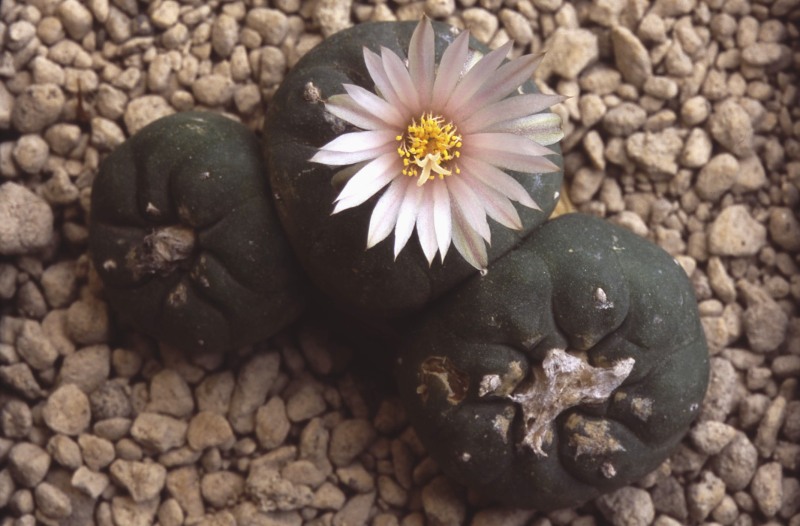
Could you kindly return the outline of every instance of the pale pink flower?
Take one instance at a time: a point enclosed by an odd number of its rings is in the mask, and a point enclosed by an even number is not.
[[[380,56],[364,47],[364,62],[375,86],[375,93],[356,85],[343,84],[346,94],[334,95],[326,102],[326,111],[364,131],[343,134],[321,147],[310,161],[329,165],[348,166],[333,177],[348,180],[335,200],[334,214],[361,204],[386,187],[372,213],[367,236],[367,248],[373,247],[394,231],[394,258],[406,245],[415,228],[424,255],[430,265],[438,252],[443,261],[451,243],[472,266],[484,270],[488,264],[485,242],[492,242],[487,216],[510,229],[522,229],[522,223],[512,201],[533,209],[540,209],[522,185],[502,170],[530,173],[556,172],[559,168],[544,156],[554,154],[547,146],[562,139],[561,120],[555,113],[539,113],[564,99],[558,95],[518,94],[517,89],[532,76],[542,57],[526,55],[502,64],[512,46],[511,42],[481,57],[468,47],[469,35],[464,30],[444,52],[438,68],[434,61],[434,32],[429,19],[422,19],[410,39],[407,64],[391,50],[382,47]]]

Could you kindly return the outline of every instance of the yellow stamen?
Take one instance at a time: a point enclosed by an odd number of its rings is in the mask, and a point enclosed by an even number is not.
[[[419,122],[415,120],[409,125],[405,134],[396,137],[399,143],[398,153],[403,159],[404,168],[402,174],[418,178],[417,185],[422,187],[427,181],[435,179],[435,173],[441,179],[452,174],[454,169],[457,174],[461,171],[450,161],[461,156],[458,148],[462,147],[462,139],[457,133],[456,127],[451,123],[445,123],[442,116],[434,116],[431,112],[421,115]]]

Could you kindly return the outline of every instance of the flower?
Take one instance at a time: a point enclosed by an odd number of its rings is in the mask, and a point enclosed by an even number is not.
[[[380,55],[364,47],[364,61],[375,87],[375,93],[357,85],[343,84],[346,93],[332,96],[326,101],[326,111],[362,130],[343,134],[321,147],[310,161],[333,166],[348,166],[333,177],[348,180],[336,198],[333,214],[360,205],[386,187],[372,211],[367,237],[367,248],[373,247],[394,231],[395,259],[408,242],[415,228],[423,252],[430,265],[438,252],[443,261],[451,243],[471,265],[483,271],[488,264],[486,244],[492,241],[487,216],[510,229],[522,229],[521,221],[512,201],[533,209],[540,209],[522,185],[502,170],[536,173],[556,172],[559,168],[544,156],[554,153],[545,147],[562,139],[561,120],[555,113],[539,113],[564,99],[558,95],[518,94],[517,89],[531,77],[542,56],[526,55],[502,64],[511,47],[511,42],[483,56],[468,49],[469,33],[464,30],[443,53],[438,69],[435,60],[433,27],[427,17],[418,24],[410,40],[407,65],[395,52],[383,47]]]

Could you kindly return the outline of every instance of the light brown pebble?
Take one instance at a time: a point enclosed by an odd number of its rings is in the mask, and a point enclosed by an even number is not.
[[[150,381],[149,397],[150,401],[147,406],[146,410],[180,418],[189,416],[194,408],[194,400],[188,384],[184,378],[174,369],[164,369],[156,374]]]
[[[93,435],[85,434],[81,434],[78,439],[78,443],[80,447],[84,464],[94,471],[99,471],[103,469],[107,466],[114,460],[116,451],[114,445],[111,441]]]
[[[235,438],[232,430],[226,418],[218,413],[212,412],[200,412],[190,420],[187,432],[187,441],[190,447],[198,451],[211,447],[220,447],[224,449],[230,448],[233,444]]]
[[[335,485],[329,482],[325,482],[317,489],[311,502],[311,506],[317,509],[328,510],[339,510],[344,504],[346,500],[345,494]]]
[[[280,354],[272,352],[256,355],[247,362],[239,372],[231,400],[228,414],[228,418],[234,430],[239,433],[248,433],[253,431],[254,427],[253,413],[265,402],[267,394],[272,387],[278,375],[280,360]]]
[[[69,497],[57,487],[47,482],[43,482],[37,486],[34,493],[37,509],[37,511],[42,513],[47,517],[53,519],[64,519],[72,514],[73,509]]]
[[[456,525],[464,523],[466,512],[466,506],[463,497],[455,486],[446,477],[440,476],[435,478],[422,489],[422,503],[425,514],[428,520],[436,524],[449,525]]]
[[[133,135],[148,124],[158,119],[175,113],[175,111],[167,102],[164,98],[158,95],[146,95],[129,101],[124,114],[124,122],[129,135]]]
[[[347,466],[336,469],[336,474],[342,484],[360,493],[364,493],[372,491],[375,486],[375,481],[373,475],[368,472],[361,463],[355,462]]]
[[[778,440],[778,435],[785,418],[787,401],[783,396],[777,396],[772,402],[768,408],[758,428],[754,443],[762,458],[769,458],[774,451]]]
[[[695,447],[702,453],[708,455],[716,455],[733,439],[736,433],[736,429],[722,422],[712,421],[705,421],[697,424],[690,432],[690,437]]]
[[[484,8],[480,7],[470,7],[462,12],[462,18],[467,29],[469,29],[471,34],[481,42],[486,43],[490,42],[494,36],[498,28],[498,21],[496,17]]]
[[[34,487],[42,481],[48,472],[51,462],[51,458],[44,449],[34,444],[27,442],[17,442],[10,450],[7,458],[8,464],[8,468],[15,482],[21,486],[26,488],[30,488]]]
[[[0,186],[0,217],[4,218],[0,226],[0,255],[18,255],[36,252],[49,244],[53,236],[53,214],[51,208],[45,201],[23,186],[13,182],[6,182]]]
[[[41,171],[48,159],[49,153],[49,145],[41,136],[33,134],[26,134],[19,138],[16,143],[13,152],[13,156],[19,168],[28,174],[37,174]]]
[[[359,455],[370,446],[375,439],[377,435],[376,431],[369,421],[362,419],[350,419],[343,421],[333,428],[330,444],[329,457],[332,463],[337,466],[345,466],[349,464]]]
[[[576,79],[586,67],[596,61],[599,55],[599,46],[597,36],[586,28],[566,28],[562,27],[557,29],[549,39],[548,52],[539,67],[541,71],[537,71],[537,76],[546,80],[548,73],[554,73],[566,79]]]
[[[181,446],[185,444],[187,427],[188,427],[186,422],[167,416],[154,413],[140,413],[134,421],[130,431],[132,437],[139,443],[144,446],[155,450],[162,453]]]
[[[722,146],[731,153],[741,158],[749,157],[753,152],[753,137],[754,133],[751,118],[745,110],[736,100],[727,99],[715,107],[709,119],[709,130],[713,138]]]
[[[277,397],[273,397],[264,405],[257,410],[255,417],[255,433],[261,447],[268,450],[273,449],[283,444],[291,428],[291,424],[286,413],[286,408],[282,398]]]
[[[107,489],[110,483],[109,477],[104,473],[95,472],[84,466],[80,466],[73,474],[71,480],[72,486],[91,498],[96,499]]]
[[[752,217],[745,205],[734,205],[724,209],[712,223],[708,230],[709,250],[711,254],[723,256],[750,256],[756,254],[766,243],[766,228]]]
[[[136,502],[132,498],[125,496],[117,496],[112,499],[111,504],[111,514],[113,518],[113,524],[124,524],[132,526],[146,526],[152,524],[157,510],[158,503],[157,499],[141,502]]]
[[[245,19],[245,23],[247,27],[254,30],[261,36],[264,44],[271,45],[278,45],[282,43],[288,31],[288,19],[284,13],[275,9],[257,7],[248,11]]]
[[[386,475],[382,475],[378,477],[378,495],[380,499],[388,505],[400,508],[406,505],[408,497],[407,491],[400,486],[394,479]]]
[[[625,80],[637,87],[641,87],[652,74],[652,64],[647,50],[635,34],[623,26],[615,26],[611,32],[611,39],[616,65]]]
[[[170,498],[162,501],[158,509],[157,516],[161,526],[181,526],[184,522],[184,514],[177,500],[173,498]]]
[[[745,488],[750,482],[756,470],[758,459],[757,450],[744,433],[739,433],[722,451],[719,455],[712,459],[712,467],[714,471],[724,483],[726,488],[731,491],[737,491]]]
[[[111,352],[107,345],[102,344],[86,346],[64,358],[58,377],[58,384],[75,384],[86,393],[91,393],[100,387],[107,379],[110,373],[110,360]],[[128,416],[120,414],[114,416]]]
[[[69,469],[77,469],[82,463],[82,458],[80,448],[76,442],[70,438],[61,434],[56,434],[48,441],[47,448],[48,452],[58,464]]]
[[[162,465],[152,462],[135,462],[123,460],[117,460],[110,466],[110,473],[113,480],[127,490],[134,502],[144,502],[152,499],[158,495],[164,486],[166,478],[166,470]]]
[[[365,524],[368,518],[375,499],[375,492],[356,495],[350,498],[334,516],[332,522],[332,526],[347,526],[351,524]]]
[[[788,326],[788,316],[776,301],[763,289],[744,280],[740,280],[737,284],[740,291],[744,296],[748,305],[743,315],[743,326],[752,350],[756,352],[771,352],[778,348],[783,342]]]
[[[103,301],[93,297],[89,297],[73,302],[67,310],[67,330],[71,339],[77,343],[85,345],[101,344],[107,342],[110,328],[110,317],[107,304]]]
[[[730,190],[734,183],[738,174],[740,167],[738,160],[732,155],[728,153],[723,153],[713,157],[706,165],[701,168],[695,187],[695,190],[700,197],[709,201],[715,201],[721,198],[726,192]]]
[[[71,436],[75,436],[86,430],[90,424],[91,416],[90,404],[87,395],[72,383],[57,388],[49,397],[42,410],[42,417],[49,428],[55,432]]]
[[[319,391],[318,387],[310,383],[306,383],[299,388],[294,394],[290,396],[286,403],[286,413],[290,421],[295,422],[300,422],[305,421],[320,415],[325,411],[326,406],[325,401]]]
[[[704,471],[701,475],[699,481],[689,485],[686,491],[688,508],[692,520],[699,523],[706,519],[711,512],[721,501],[725,495],[725,483],[710,471]]]
[[[245,479],[240,475],[231,471],[217,471],[219,472],[209,473],[204,475],[201,481],[201,491],[204,499],[213,506],[219,509],[232,505],[240,498],[244,491]]]
[[[58,352],[44,333],[41,324],[33,320],[26,320],[22,322],[15,344],[17,352],[21,358],[33,368],[40,371],[52,367],[58,357]]]
[[[751,484],[751,492],[758,505],[759,510],[768,518],[772,517],[780,510],[783,500],[782,467],[778,462],[770,462],[759,467],[756,471]]]
[[[92,14],[82,3],[75,0],[66,0],[58,6],[57,13],[65,29],[72,39],[79,41],[91,31],[92,25]]]

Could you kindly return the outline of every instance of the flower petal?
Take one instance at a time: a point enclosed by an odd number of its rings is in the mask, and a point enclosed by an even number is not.
[[[360,86],[349,84],[343,84],[343,86],[352,99],[365,110],[392,127],[396,128],[404,125],[405,119],[397,109],[382,98]]]
[[[517,202],[527,207],[539,210],[540,208],[527,191],[521,184],[512,177],[495,166],[481,160],[468,157],[462,156],[459,162],[462,173],[467,173],[487,186],[496,190],[510,199]]]
[[[487,242],[491,242],[491,232],[486,217],[486,213],[479,199],[471,188],[462,178],[456,176],[445,179],[447,184],[451,199],[455,209],[459,210],[462,217],[472,229],[479,233]]]
[[[451,243],[452,235],[452,226],[451,205],[449,193],[446,184],[435,184],[433,187],[433,215],[436,238],[441,260],[443,262]]]
[[[541,145],[545,146],[557,143],[565,136],[561,124],[561,118],[558,114],[547,112],[527,116],[516,119],[499,122],[484,129],[483,131],[504,132],[512,133],[528,138]]]
[[[394,52],[387,48],[381,47],[382,62],[388,78],[394,87],[400,99],[407,108],[414,114],[419,114],[421,111],[420,101],[417,89],[412,80],[408,70],[403,62]]]
[[[335,190],[340,191],[349,180],[370,161],[364,161],[356,164],[349,165],[337,171],[331,178],[331,185]]]
[[[483,271],[488,265],[488,258],[485,244],[482,238],[471,228],[462,215],[458,207],[453,207],[452,239],[455,247],[468,263],[477,269]]]
[[[343,120],[359,128],[366,130],[378,130],[387,128],[387,123],[361,106],[348,95],[344,94],[338,94],[330,97],[325,106],[326,111]]]
[[[395,229],[394,256],[396,259],[400,252],[406,245],[413,231],[416,220],[418,209],[425,189],[409,182],[406,185],[404,197],[399,211]],[[412,182],[412,177],[407,179]]]
[[[518,213],[512,203],[507,197],[491,187],[485,185],[465,171],[459,175],[466,180],[481,202],[488,216],[507,228],[518,230],[522,228],[522,223]]]
[[[470,154],[474,152],[494,151],[499,152],[506,152],[524,155],[536,156],[553,155],[553,151],[531,140],[512,133],[496,132],[485,132],[481,133],[476,133],[463,136],[462,154]],[[481,154],[474,157],[482,158]]]
[[[463,134],[467,134],[482,131],[488,131],[491,126],[503,122],[526,117],[536,114],[564,100],[560,95],[527,94],[516,96],[512,96],[479,109],[469,115],[459,123],[459,131]]]
[[[309,161],[313,162],[335,166],[347,165],[357,163],[365,160],[374,159],[390,152],[394,152],[395,148],[394,144],[389,143],[377,147],[358,151],[350,152],[330,151],[326,149],[320,149]]]
[[[394,141],[396,140],[397,132],[393,130],[373,130],[369,131],[353,132],[340,135],[320,148],[327,151],[338,152],[356,152],[373,149]]]
[[[364,47],[363,51],[365,64],[370,75],[380,96],[384,98],[393,106],[397,108],[403,106],[397,93],[388,78],[384,69],[382,60],[379,55]]]
[[[460,78],[462,71],[467,60],[469,39],[469,31],[463,31],[445,50],[441,59],[434,83],[431,106],[435,108],[443,108],[453,91]]]
[[[405,187],[408,182],[406,178],[398,178],[392,181],[389,187],[379,199],[371,215],[367,239],[367,248],[370,248],[382,241],[390,234],[395,227],[400,207],[405,191]]]
[[[337,213],[341,211],[361,204],[376,193],[400,173],[397,164],[398,157],[395,152],[390,152],[379,157],[369,163],[351,178],[337,197],[335,201],[337,203],[333,213]]]
[[[408,68],[411,80],[416,87],[421,106],[429,106],[434,82],[434,61],[435,57],[434,40],[434,32],[430,21],[427,17],[423,17],[412,35],[409,46],[408,61]]]
[[[465,108],[463,103],[466,101],[482,88],[483,86],[502,62],[514,44],[510,41],[499,48],[489,53],[485,56],[473,67],[467,72],[457,85],[445,106],[442,113],[449,116],[453,119],[452,115]]]
[[[525,55],[500,66],[482,85],[473,95],[461,100],[461,106],[455,109],[452,119],[459,120],[468,115],[476,108],[482,108],[491,103],[505,98],[531,77],[536,68],[541,61],[543,56]]]
[[[430,267],[437,251],[437,242],[435,228],[433,191],[429,188],[423,188],[423,193],[417,214],[416,223],[416,229],[421,247]]]

